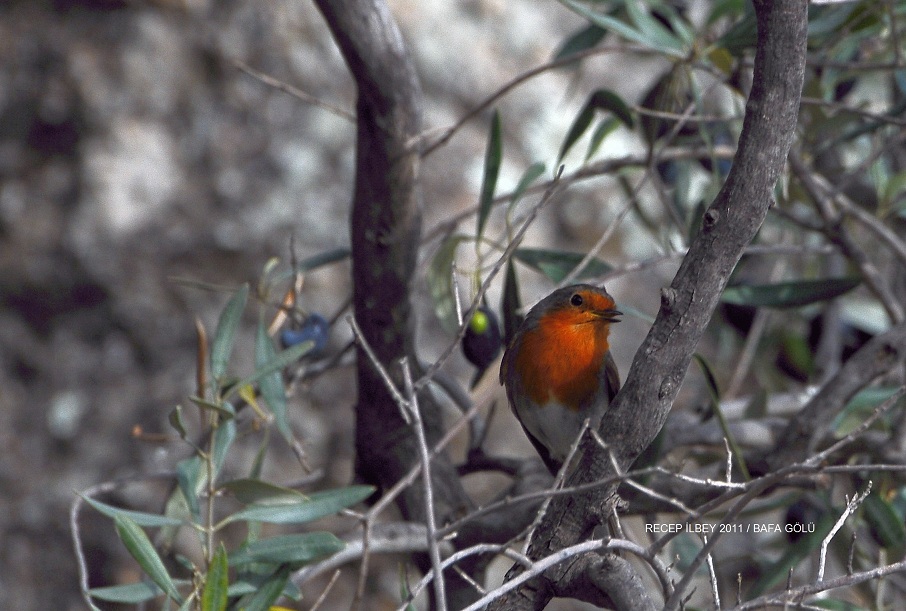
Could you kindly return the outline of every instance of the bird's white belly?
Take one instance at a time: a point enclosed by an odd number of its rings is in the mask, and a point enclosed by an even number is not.
[[[522,411],[520,415],[523,424],[529,432],[548,448],[552,458],[559,462],[564,462],[569,451],[582,429],[586,418],[590,418],[590,428],[597,428],[604,410],[595,410],[575,411],[553,403],[540,408]]]

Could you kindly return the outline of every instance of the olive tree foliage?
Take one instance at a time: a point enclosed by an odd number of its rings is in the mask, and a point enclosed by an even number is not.
[[[905,596],[906,418],[902,403],[906,328],[906,146],[906,68],[902,40],[906,8],[900,2],[712,1],[691,15],[684,2],[561,0],[562,10],[577,13],[587,24],[564,41],[551,41],[552,60],[502,84],[445,132],[426,125],[419,76],[402,32],[385,0],[315,0],[357,86],[355,175],[349,214],[353,289],[349,319],[355,338],[357,475],[372,486],[333,490],[320,514],[294,496],[298,521],[347,507],[374,491],[356,529],[341,540],[320,532],[310,556],[283,556],[252,541],[232,555],[215,547],[215,525],[193,510],[207,536],[207,561],[193,590],[198,599],[263,608],[313,577],[346,565],[359,572],[357,604],[366,605],[370,558],[406,551],[421,573],[402,577],[400,607],[421,599],[438,609],[541,609],[558,596],[618,609],[677,609],[687,605],[748,609],[821,602],[831,608],[888,606]],[[538,460],[505,456],[484,442],[490,411],[441,368],[470,332],[472,316],[500,316],[506,338],[518,323],[522,305],[540,297],[519,292],[525,274],[544,274],[552,287],[643,274],[665,260],[679,263],[675,278],[660,291],[658,312],[598,430],[585,431],[563,472],[553,479]],[[512,192],[497,189],[506,117],[495,111],[496,102],[539,74],[625,56],[659,56],[669,65],[640,100],[615,87],[570,92],[586,100],[555,152],[557,167],[531,163]],[[472,210],[424,232],[419,164],[469,124],[488,126],[483,185]],[[565,191],[606,177],[624,187],[615,220],[591,251],[578,253],[524,247],[521,240],[543,207],[557,206]],[[439,323],[449,330],[449,348],[434,362],[424,362],[412,322],[416,287],[427,279]],[[602,260],[599,253],[631,217],[662,253],[654,259]],[[261,325],[257,374],[247,381],[283,409],[274,373],[298,354],[275,353]],[[496,501],[479,507],[462,483],[465,475],[500,472],[509,482]],[[228,569],[271,560],[258,594],[226,588]],[[200,380],[198,403],[230,427],[223,396],[244,390],[215,376],[213,397]],[[193,468],[210,498],[216,495],[217,428]],[[645,154],[604,157],[600,145],[620,130],[646,142]],[[111,511],[124,540],[148,557],[151,548],[128,517]],[[185,596],[153,559],[143,566],[160,590],[178,601]],[[707,391],[706,408],[676,399],[685,380],[695,376]],[[288,493],[243,481],[228,488],[251,502]],[[463,411],[458,422],[444,421],[436,397],[441,388]],[[487,567],[502,556],[513,564],[502,583],[489,582]],[[469,453],[458,463],[446,448],[452,437],[467,432]],[[277,519],[286,514],[252,507],[231,520]],[[223,371],[223,336],[218,327],[210,359]],[[456,262],[464,244],[475,244],[479,263]],[[574,168],[558,165],[585,147],[584,161]],[[456,291],[461,272],[474,288],[465,298]],[[387,522],[389,504],[398,506],[402,522]],[[503,295],[499,307],[485,296],[492,285]],[[183,473],[181,490],[191,500],[192,484]],[[141,515],[140,525],[172,526]],[[431,258],[423,279],[416,262]]]
[[[351,216],[356,318],[360,326],[358,448],[362,473],[387,490],[416,468],[429,470],[396,498],[405,516],[423,518],[432,499],[427,539],[446,537],[444,551],[426,543],[419,563],[429,574],[434,604],[458,608],[473,598],[497,608],[540,608],[557,595],[618,607],[678,608],[694,589],[755,607],[777,600],[801,601],[846,584],[838,600],[871,601],[883,575],[897,572],[904,542],[898,451],[903,441],[900,393],[904,333],[900,265],[906,252],[896,229],[903,221],[902,108],[906,86],[898,39],[904,11],[893,3],[713,3],[703,23],[692,24],[674,3],[582,3],[565,0],[562,5],[587,18],[588,26],[564,43],[548,69],[593,60],[606,44],[623,44],[624,53],[661,53],[673,65],[643,100],[626,100],[619,90],[594,90],[562,143],[561,154],[581,143],[590,147],[585,165],[544,181],[536,165],[527,169],[517,194],[495,194],[501,117],[492,117],[474,240],[480,240],[488,217],[530,191],[536,198],[484,262],[475,299],[467,304],[454,343],[461,338],[489,283],[504,282],[503,327],[513,328],[521,269],[535,267],[559,283],[574,277],[601,281],[640,267],[638,260],[607,266],[595,257],[519,248],[520,228],[571,183],[620,171],[631,186],[650,181],[664,205],[673,257],[683,257],[677,276],[661,293],[661,309],[600,429],[584,436],[573,459],[579,465],[540,508],[530,495],[476,511],[453,473],[496,468],[513,476],[511,495],[539,479],[536,473],[473,446],[472,462],[456,467],[436,441],[443,438],[430,397],[421,393],[438,368],[420,366],[408,320],[419,235],[418,159],[446,141],[432,140],[421,124],[418,81],[392,17],[380,2],[319,2],[358,87],[358,161]],[[487,559],[530,531],[530,544],[517,558],[504,586],[483,594],[451,569],[456,568],[481,583]],[[694,356],[711,384],[710,415],[693,417],[673,403]],[[709,325],[737,329],[735,368],[728,377],[696,350]],[[614,129],[639,130],[651,147],[645,159],[594,160],[595,147]],[[430,278],[441,317],[451,312],[447,261],[466,238],[454,231],[459,218],[450,223]],[[715,561],[725,540],[754,528],[779,552],[755,555],[746,567]],[[728,92],[736,113],[715,115],[703,108],[703,76]],[[643,517],[642,539],[599,528],[613,515]],[[763,375],[778,379],[748,397],[740,394],[745,378]],[[683,469],[666,468],[665,458],[684,449],[692,453]],[[492,95],[463,120],[480,121],[498,98]],[[429,461],[418,463],[419,426],[431,450]],[[703,196],[691,196],[692,175],[709,181]],[[659,536],[652,524],[680,524]],[[403,413],[414,408],[423,416],[406,423]],[[821,571],[810,574],[806,564],[818,557]],[[706,537],[693,536],[699,524],[710,524]]]

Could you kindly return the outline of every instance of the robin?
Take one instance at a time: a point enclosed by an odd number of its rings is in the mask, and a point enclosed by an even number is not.
[[[609,349],[608,339],[610,324],[622,313],[616,309],[614,299],[603,289],[584,283],[555,290],[530,310],[504,353],[500,371],[500,382],[505,386],[510,405],[530,440],[552,473],[558,472],[588,418],[591,427],[596,428],[608,406],[618,392],[620,384],[617,368]]]

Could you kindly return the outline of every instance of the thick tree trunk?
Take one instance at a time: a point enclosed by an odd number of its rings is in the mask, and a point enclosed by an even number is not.
[[[412,309],[410,299],[420,236],[421,197],[418,180],[419,151],[413,147],[421,130],[422,94],[410,55],[390,11],[382,0],[317,0],[317,4],[327,22],[358,87],[356,172],[351,217],[351,232],[354,314],[365,338],[400,390],[403,386],[399,361],[405,356],[417,370]],[[362,478],[386,490],[410,470],[418,459],[417,439],[373,364],[360,347],[357,360],[359,397],[356,412],[357,471]],[[450,458],[442,453],[431,462],[435,514],[441,524],[471,507]],[[423,523],[427,514],[423,488],[415,483],[400,496],[398,505],[406,519]],[[429,445],[438,440],[443,432],[440,414],[427,392],[420,399],[421,412]],[[463,583],[455,576],[447,575],[449,606],[456,608],[476,596],[471,586],[456,587]]]

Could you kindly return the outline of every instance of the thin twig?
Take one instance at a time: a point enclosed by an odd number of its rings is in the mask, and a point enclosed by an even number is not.
[[[841,102],[829,101],[811,97],[804,96],[800,102],[804,105],[818,106],[834,111],[851,113],[863,117],[871,119],[877,122],[900,126],[906,126],[906,120],[890,114],[883,114],[870,111]]]
[[[736,396],[750,368],[767,327],[771,312],[770,308],[757,308],[755,314],[739,356],[726,392],[725,397],[731,398]],[[778,259],[773,265],[769,276],[772,283],[781,278],[786,267],[787,259]]]
[[[649,162],[647,154],[641,155],[637,154],[601,160],[589,163],[570,173],[565,172],[558,180],[564,187],[583,181],[596,178],[626,168],[646,168]],[[736,151],[735,147],[723,145],[708,147],[672,147],[659,153],[658,161],[673,161],[710,158],[725,159],[732,159]],[[475,215],[478,209],[477,205],[441,222],[424,233],[423,243],[448,234],[467,219]],[[549,189],[554,179],[531,186],[522,193],[528,195],[542,193]],[[510,201],[514,195],[513,191],[496,195],[493,201],[494,207]]]
[[[854,571],[853,568],[853,563],[857,539],[857,533],[853,531],[850,538],[850,544],[846,567],[847,571],[847,575],[852,575]]]
[[[892,47],[894,52],[895,62],[902,67],[903,63],[903,52],[899,26],[895,8],[895,4],[892,0],[888,0],[885,4],[889,14],[889,24]]]
[[[576,279],[594,259],[620,226],[622,222],[634,206],[635,197],[644,183],[644,179],[636,188],[633,194],[611,222],[593,246],[588,251],[579,263],[558,283],[557,288],[561,288],[573,283]]]
[[[491,602],[501,597],[525,582],[543,573],[552,567],[560,563],[592,551],[617,550],[623,550],[634,554],[647,561],[649,565],[658,577],[665,592],[671,592],[671,587],[666,569],[658,560],[645,549],[629,541],[617,539],[594,539],[561,549],[534,563],[523,572],[467,607],[462,611],[476,611],[483,608]]]
[[[235,67],[252,77],[269,86],[289,94],[305,103],[318,107],[353,123],[357,121],[356,115],[348,111],[323,101],[281,80],[255,69],[238,59],[234,59],[230,61]]]
[[[340,575],[341,572],[338,568],[333,574],[331,578],[328,583],[319,596],[315,601],[311,607],[309,611],[316,611],[324,601],[336,582]]]
[[[367,578],[370,558],[370,552],[372,520],[366,519],[364,523],[362,535],[362,549],[361,562],[355,596],[352,607],[355,610],[359,609],[364,599],[364,594],[367,582]]]
[[[554,490],[560,489],[568,472],[573,458],[582,438],[587,430],[589,430],[589,419],[586,419],[581,430],[574,440],[559,470],[551,487]],[[533,533],[541,521],[554,496],[550,495],[544,497],[544,500],[535,515],[534,519],[527,529],[528,534],[525,538],[522,548],[522,553],[526,554],[531,543]]]
[[[718,611],[720,611],[721,607],[718,583],[712,554],[707,554],[707,564],[712,595],[714,602],[714,608]],[[704,543],[707,544],[708,539],[707,536],[703,536]]]
[[[819,560],[816,578],[815,582],[822,582],[824,578],[827,550],[830,542],[844,524],[846,520],[861,504],[870,493],[873,481],[869,480],[864,491],[848,500],[846,507],[830,531],[823,539],[820,547]]]
[[[906,394],[906,386],[901,386],[895,393],[873,410],[873,411],[859,426],[844,437],[833,444],[804,461],[803,465],[818,465],[825,461],[828,457],[843,447],[853,442],[872,426],[874,423],[895,406],[898,401]]]
[[[476,105],[451,126],[447,128],[432,142],[424,144],[421,154],[425,156],[447,143],[454,134],[462,128],[465,124],[488,108],[505,95],[518,86],[545,72],[553,70],[576,63],[580,59],[607,53],[620,53],[634,50],[640,53],[651,52],[640,46],[621,45],[619,46],[597,46],[593,48],[542,64],[518,75],[498,89]],[[422,143],[428,139],[424,133],[418,137]]]
[[[635,479],[629,478],[625,480],[626,485],[637,490],[650,497],[675,507],[680,511],[691,517],[697,518],[700,517],[697,511],[688,507],[678,499],[660,493],[638,482]]]
[[[725,472],[725,478],[727,483],[732,483],[732,473],[733,453],[730,442],[726,436],[723,438],[726,455]]]
[[[130,484],[142,481],[163,479],[164,480],[175,480],[177,474],[172,471],[166,471],[122,478],[96,484],[76,494],[70,507],[69,522],[74,552],[76,558],[79,576],[79,584],[82,597],[90,608],[97,611],[98,607],[93,603],[89,592],[88,569],[81,541],[79,519],[81,508],[85,498],[91,498],[97,495],[114,491]]]
[[[854,218],[861,223],[887,245],[900,261],[899,266],[906,266],[906,243],[900,236],[877,217],[866,210],[841,193],[836,200],[841,209],[848,215]]]
[[[390,374],[376,356],[361,330],[353,314],[347,314],[346,319],[351,328],[356,340],[362,347],[367,357],[383,380],[386,387],[399,407],[406,404],[406,400],[397,388]],[[402,410],[404,418],[409,424],[409,415],[406,410]]]
[[[533,567],[531,561],[525,556],[503,544],[482,543],[458,551],[446,558],[442,564],[443,568],[452,566],[464,559],[478,554],[501,555],[527,568]],[[408,606],[409,602],[417,597],[433,578],[433,569],[410,589],[410,594],[407,600],[397,608],[397,611],[404,611]]]
[[[826,581],[817,582],[799,587],[789,591],[767,594],[748,601],[736,607],[731,611],[747,611],[751,609],[761,609],[771,607],[786,607],[792,603],[798,608],[807,608],[800,604],[805,597],[843,587],[850,587],[868,581],[881,578],[891,574],[906,571],[906,559],[894,564],[876,568]]]
[[[422,466],[419,462],[412,466],[409,472],[381,496],[369,510],[366,515],[366,519],[373,520],[391,504],[400,493],[413,483],[421,472]],[[470,410],[462,415],[449,429],[431,450],[431,455],[435,456],[445,448],[468,423],[471,418],[477,413],[480,406],[476,403]],[[441,533],[445,535],[449,533]]]
[[[435,578],[433,581],[435,598],[435,607],[440,611],[446,611],[446,604],[445,583],[441,566],[441,560],[436,533],[437,529],[435,516],[432,478],[430,468],[430,451],[428,447],[416,393],[413,386],[413,381],[407,358],[405,356],[400,363],[402,370],[407,399],[405,406],[409,410],[418,443],[420,461],[422,465],[422,481],[424,489],[425,517],[429,555]]]
[[[897,324],[904,319],[904,312],[899,300],[890,289],[888,281],[880,272],[864,251],[856,245],[846,229],[840,222],[840,213],[835,210],[833,205],[834,197],[833,193],[828,193],[802,159],[794,150],[788,156],[792,170],[805,190],[813,200],[826,225],[826,232],[831,240],[837,243],[848,257],[859,267],[866,284],[879,299],[892,320]]]

